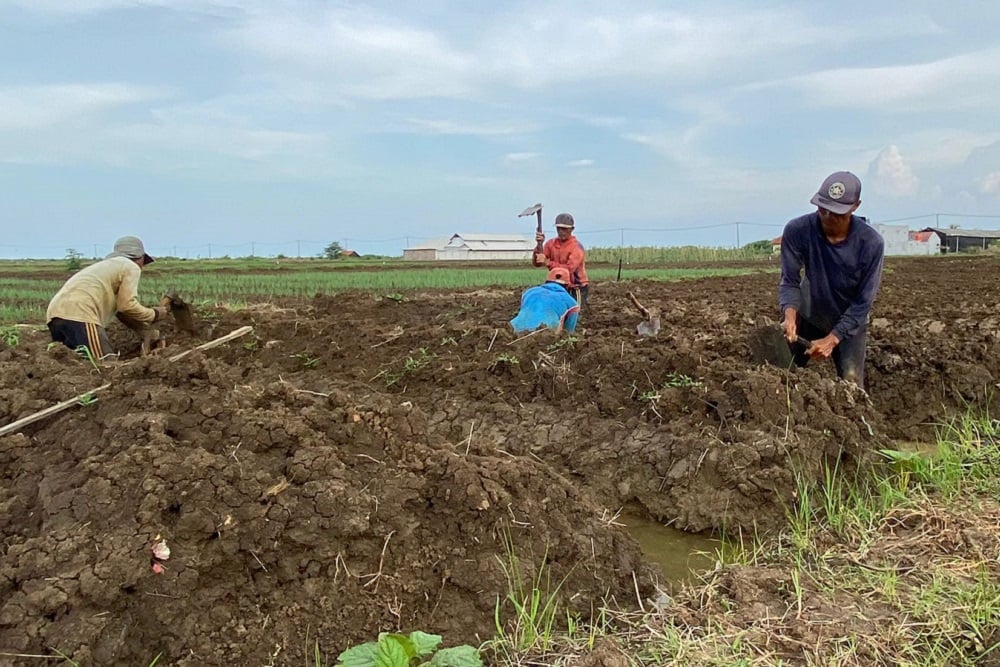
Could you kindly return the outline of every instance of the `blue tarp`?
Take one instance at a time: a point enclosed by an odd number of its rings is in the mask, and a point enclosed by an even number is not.
[[[565,330],[572,333],[575,329],[579,314],[579,305],[561,284],[550,282],[527,289],[522,295],[520,312],[510,322],[515,332],[531,331],[543,326],[554,329],[562,322]]]

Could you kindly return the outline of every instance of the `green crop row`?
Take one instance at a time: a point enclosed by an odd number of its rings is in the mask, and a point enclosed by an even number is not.
[[[233,269],[223,272],[213,269],[199,273],[191,270],[177,271],[168,266],[149,267],[140,284],[140,299],[147,304],[155,303],[166,290],[175,290],[191,302],[221,304],[266,302],[278,298],[309,298],[318,294],[330,294],[347,290],[360,290],[384,294],[428,289],[437,290],[458,290],[488,287],[522,288],[541,283],[546,275],[544,269],[515,265],[507,267],[493,265],[487,268],[475,269],[468,266],[415,265],[399,262],[376,268],[331,270],[260,271],[241,272]],[[43,322],[46,305],[63,283],[63,278],[54,278],[51,273],[42,272],[36,277],[21,275],[0,277],[0,324]],[[720,267],[683,269],[674,268],[622,267],[621,280],[676,280],[712,276],[744,274],[750,270]],[[594,283],[619,279],[618,267],[597,266],[587,272]]]

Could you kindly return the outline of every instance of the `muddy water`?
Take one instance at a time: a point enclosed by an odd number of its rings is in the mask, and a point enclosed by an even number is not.
[[[646,558],[659,566],[668,587],[673,588],[682,583],[692,581],[697,572],[713,568],[716,560],[716,550],[722,545],[718,539],[682,531],[666,526],[654,520],[633,513],[623,513],[618,521],[626,526],[627,530],[637,541]]]

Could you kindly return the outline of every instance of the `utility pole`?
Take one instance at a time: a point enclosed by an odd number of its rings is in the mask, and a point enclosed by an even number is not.
[[[250,256],[251,258],[255,257],[255,242],[251,241],[251,251]]]
[[[212,245],[210,242],[208,245],[208,258],[211,259],[212,257]]]
[[[300,240],[296,240],[297,248],[297,258],[301,258],[301,242]]]
[[[735,226],[736,226],[736,247],[738,250],[741,246],[740,241],[740,224],[738,221]]]

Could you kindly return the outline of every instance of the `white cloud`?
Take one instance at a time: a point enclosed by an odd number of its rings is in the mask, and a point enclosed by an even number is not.
[[[111,83],[77,84],[0,87],[0,130],[23,129],[35,129],[72,121],[77,122],[84,116],[109,110],[126,105],[161,99],[167,96],[168,92],[161,88]]]
[[[1000,194],[1000,171],[994,171],[989,173],[977,180],[981,194],[990,195],[996,195]]]
[[[857,109],[861,108],[904,113],[939,110],[952,111],[1000,105],[1000,48],[991,48],[925,63],[890,66],[843,68],[821,71],[764,83],[750,84],[741,90],[756,91],[778,88],[789,88],[800,92],[809,106]]]
[[[416,118],[410,118],[407,122],[416,127],[418,131],[427,134],[483,136],[503,136],[529,133],[538,129],[538,125],[532,122],[504,123],[491,124],[484,122],[478,122],[422,119]]]
[[[895,145],[891,145],[882,150],[870,166],[869,172],[873,179],[873,187],[877,193],[895,197],[912,196],[919,190],[919,179],[915,176]]]
[[[504,164],[509,165],[519,164],[534,160],[538,158],[541,154],[534,152],[518,152],[514,153],[509,153],[503,156]]]
[[[907,162],[915,167],[929,167],[938,168],[963,164],[975,150],[988,147],[1000,140],[1000,132],[973,132],[965,129],[947,128],[926,129],[904,134],[895,139],[896,145],[906,146]]]
[[[257,2],[256,0],[6,0],[9,4],[37,14],[76,15],[95,14],[108,11],[138,9],[152,7],[163,7],[178,11],[190,11],[216,14],[223,12],[244,11]]]
[[[595,161],[591,159],[578,159],[567,162],[567,167],[573,167],[577,168],[593,166]]]
[[[654,96],[661,97],[679,85],[700,87],[710,78],[734,81],[763,77],[786,68],[790,54],[823,41],[837,27],[829,25],[829,16],[812,19],[799,9],[743,7],[740,11],[643,9],[592,2],[527,3],[511,11],[467,10],[477,20],[436,22],[425,27],[417,23],[423,13],[408,22],[404,11],[383,12],[358,6],[328,9],[319,4],[299,6],[295,11],[281,3],[247,14],[247,20],[227,33],[227,41],[248,56],[262,59],[273,67],[276,80],[307,78],[328,89],[357,98],[382,100],[440,97],[467,99],[494,96],[512,90],[539,90],[588,82],[591,88],[618,89],[627,83],[659,84]],[[863,40],[877,33],[881,41],[902,35],[925,35],[938,29],[919,15],[881,19],[874,17],[844,32],[850,40]]]

